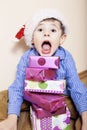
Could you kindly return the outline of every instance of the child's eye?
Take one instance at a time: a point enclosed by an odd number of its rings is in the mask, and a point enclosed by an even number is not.
[[[41,32],[44,30],[41,28],[39,28],[38,31]]]
[[[51,29],[51,32],[56,32],[56,29]]]

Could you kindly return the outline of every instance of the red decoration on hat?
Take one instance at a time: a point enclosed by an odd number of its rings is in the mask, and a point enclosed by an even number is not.
[[[25,24],[24,26],[23,24],[23,26],[18,32],[15,37],[20,40],[24,35]]]

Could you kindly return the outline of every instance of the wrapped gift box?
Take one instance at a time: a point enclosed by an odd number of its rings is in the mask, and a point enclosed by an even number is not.
[[[59,68],[60,58],[61,57],[51,57],[45,56],[47,57],[43,56],[30,56],[29,59],[29,67],[32,67],[39,68],[37,67],[42,68],[49,68],[58,69]]]
[[[43,82],[33,81],[25,80],[25,89],[24,87],[25,91],[37,92],[48,93],[50,93],[63,94],[66,87],[66,80],[50,80]]]
[[[63,95],[53,94],[40,93],[36,93],[32,92],[34,93],[28,91],[24,91],[24,99],[30,102],[39,106],[40,107],[41,107],[46,110],[52,112],[54,112],[58,109],[62,107],[65,107],[65,97]]]
[[[35,111],[31,108],[33,107],[30,107],[30,115],[32,127],[32,130],[70,130],[70,113],[67,107],[66,112],[67,113],[63,114],[54,116],[41,119],[37,118]]]
[[[24,77],[28,80],[41,81],[54,80],[58,77],[57,76],[56,69],[52,69],[46,68],[47,69],[39,68],[26,68],[26,73],[25,71],[26,75],[25,76],[27,77]]]
[[[33,108],[36,114],[37,118],[41,119],[47,117],[51,117],[57,115],[63,114],[66,113],[66,105],[57,109],[55,112],[51,112],[47,111],[44,109],[36,105],[32,104],[32,108]]]

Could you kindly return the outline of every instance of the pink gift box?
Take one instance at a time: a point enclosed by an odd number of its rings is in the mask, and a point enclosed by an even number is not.
[[[59,67],[60,58],[58,57],[51,57],[37,56],[30,56],[29,59],[29,67],[33,67],[42,68],[49,68],[58,69]]]
[[[26,68],[26,77],[24,77],[28,80],[41,81],[51,80],[55,80],[57,78],[57,74],[55,69],[51,69],[47,68],[48,69],[38,68]]]
[[[33,108],[36,114],[37,118],[41,119],[47,117],[51,117],[57,115],[63,114],[66,113],[66,105],[62,107],[61,107],[54,112],[50,112],[45,110],[45,109],[42,108],[37,106],[37,105],[32,104],[32,108]]]
[[[53,112],[58,111],[56,110],[62,107],[65,107],[65,97],[57,94],[50,94],[40,93],[36,93],[32,92],[34,93],[28,91],[24,91],[24,99],[31,102],[32,103],[38,105],[40,107],[41,107],[46,110],[50,112]]]
[[[67,107],[66,109],[66,113],[54,116],[40,119],[38,118],[37,117],[35,112],[31,106],[30,108],[30,116],[32,128],[32,130],[70,130],[70,113],[68,109]]]

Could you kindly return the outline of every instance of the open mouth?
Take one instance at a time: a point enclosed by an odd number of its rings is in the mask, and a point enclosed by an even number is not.
[[[46,54],[50,53],[51,49],[51,43],[49,41],[45,41],[43,42],[41,48],[42,46],[42,53]]]

